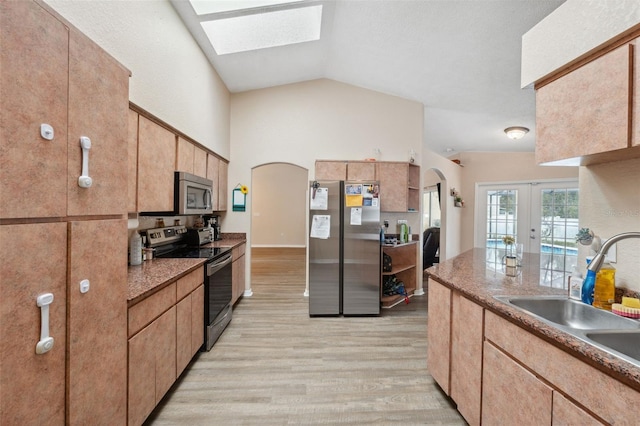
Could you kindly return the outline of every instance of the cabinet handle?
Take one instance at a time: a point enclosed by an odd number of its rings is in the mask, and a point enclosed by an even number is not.
[[[89,175],[89,158],[88,154],[91,147],[91,142],[90,138],[85,136],[80,136],[80,145],[82,149],[82,170],[81,175],[78,179],[78,185],[83,188],[88,188],[92,186],[92,179]]]
[[[36,300],[37,305],[41,310],[41,331],[40,340],[36,346],[36,354],[43,354],[52,349],[54,342],[54,338],[49,336],[49,306],[53,301],[54,297],[52,293],[46,293],[38,296]]]

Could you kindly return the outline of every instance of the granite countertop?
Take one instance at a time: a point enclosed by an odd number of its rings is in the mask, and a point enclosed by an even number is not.
[[[206,263],[206,259],[182,258],[155,258],[151,260],[145,261],[139,266],[128,266],[128,305],[130,306],[144,299],[162,288],[166,285],[174,281]],[[212,247],[231,248],[247,242],[245,236],[237,236],[235,234],[209,244],[203,245],[203,247]]]
[[[497,295],[517,295],[528,296],[551,295],[568,295],[568,290],[552,288],[544,284],[544,279],[539,268],[540,256],[533,254],[525,254],[520,274],[516,277],[507,277],[500,262],[487,262],[487,250],[476,248],[463,253],[458,256],[427,269],[427,275],[448,287],[459,292],[471,300],[561,349],[632,387],[640,392],[640,368],[622,359],[612,355],[534,317],[493,298]]]

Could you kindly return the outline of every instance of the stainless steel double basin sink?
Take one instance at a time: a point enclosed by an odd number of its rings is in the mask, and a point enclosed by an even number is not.
[[[575,300],[560,296],[493,296],[498,300],[537,318],[609,353],[640,367],[640,321],[622,317],[608,311],[602,310]]]

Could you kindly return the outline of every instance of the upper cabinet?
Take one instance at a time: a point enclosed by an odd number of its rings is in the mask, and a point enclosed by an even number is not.
[[[180,136],[178,136],[177,148],[176,169],[174,170],[187,172],[202,177],[206,177],[207,173],[207,152],[195,144],[187,140]]]
[[[174,202],[174,181],[176,142],[176,136],[170,131],[141,115],[139,119],[138,142],[138,202],[137,211],[142,212],[151,212],[172,211]]]
[[[637,107],[640,88],[640,68],[634,65],[634,50],[637,39],[623,44],[546,84],[536,87],[536,162],[581,165],[592,164],[640,156],[640,149],[628,149],[640,144],[640,113]]]
[[[221,160],[219,163],[218,191],[218,209],[215,211],[226,211],[228,204],[227,197],[228,199],[228,163]]]
[[[323,160],[315,160],[315,180],[375,180],[380,182],[380,194],[381,212],[413,212],[419,210],[420,202],[420,167],[411,163],[401,162],[347,161]]]
[[[128,103],[128,71],[75,29],[68,27],[38,5],[28,2],[2,4],[1,14],[2,48],[1,54],[0,85],[2,89],[2,113],[0,117],[0,127],[2,131],[2,166],[0,170],[0,189],[3,199],[0,203],[0,216],[4,218],[57,217],[96,214],[123,214],[126,210],[126,199],[116,196],[127,191],[127,164],[121,160],[127,157],[127,134],[126,110]],[[83,150],[88,159],[86,176],[91,177],[91,186],[80,186],[79,177],[83,175]],[[81,149],[81,138],[88,138],[87,149]]]
[[[138,123],[139,117],[138,113],[129,109],[128,116],[128,192],[127,212],[137,212],[137,172],[138,150]]]
[[[379,162],[377,165],[377,179],[380,183],[380,197],[381,211],[388,212],[415,212],[419,210],[420,193],[419,189],[420,173],[420,167],[411,163],[399,162]]]

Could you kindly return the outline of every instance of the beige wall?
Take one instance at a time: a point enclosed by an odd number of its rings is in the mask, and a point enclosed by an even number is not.
[[[252,209],[251,238],[250,243],[252,247],[306,247],[306,197],[308,185],[308,171],[303,168],[289,164],[281,163],[275,163],[257,167],[253,169],[251,184],[252,194]]]
[[[210,64],[168,1],[105,1],[45,0],[49,5],[129,69],[132,74],[130,81],[130,100],[223,157],[229,159],[229,92],[215,70]]]
[[[419,103],[329,80],[323,79],[234,94],[231,97],[231,161],[229,169],[229,181],[232,186],[239,182],[251,182],[252,169],[257,166],[278,162],[290,163],[310,171],[305,181],[312,179],[316,159],[348,159],[360,160],[372,156],[374,147],[381,150],[381,160],[392,161],[407,161],[410,148],[420,153],[423,137],[423,106]],[[224,219],[225,232],[248,232],[247,239],[252,242],[251,217],[253,213],[252,200],[255,192],[250,189],[246,213],[228,211]],[[247,277],[250,273],[250,256],[247,260]]]
[[[590,228],[598,236],[604,240],[618,233],[633,231],[640,232],[640,190],[638,186],[640,182],[640,159],[629,160],[585,167],[580,167],[580,218],[581,226]],[[616,287],[623,287],[640,292],[640,239],[628,239],[617,243],[616,283]],[[585,247],[580,247],[580,264],[584,264],[584,258],[590,250]]]
[[[640,2],[636,0],[568,0],[522,36],[522,44],[521,87],[526,87],[538,80],[562,67],[566,64],[589,53],[604,43],[640,23]]]
[[[462,183],[458,189],[465,202],[465,208],[455,208],[461,212],[461,252],[474,247],[475,190],[476,183],[522,181],[532,181],[559,178],[578,178],[578,167],[540,166],[536,165],[533,153],[520,153],[469,152],[461,153],[459,157],[463,166],[462,171]]]

